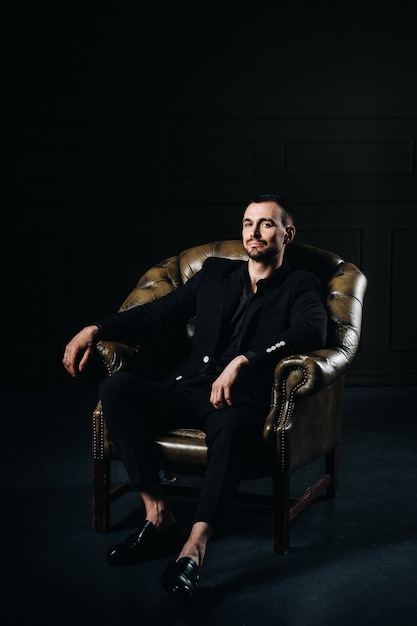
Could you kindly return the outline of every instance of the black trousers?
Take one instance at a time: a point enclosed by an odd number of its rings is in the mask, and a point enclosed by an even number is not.
[[[150,380],[125,372],[118,372],[103,381],[100,387],[100,397],[107,428],[125,467],[132,486],[148,485],[159,481],[159,470],[154,455],[154,439],[157,434],[172,428],[199,428],[205,432],[208,451],[207,468],[192,522],[203,521],[213,526],[217,533],[223,533],[242,474],[244,456],[249,448],[252,452],[261,454],[263,425],[266,413],[257,400],[249,395],[244,387],[237,386],[235,404],[231,407],[216,410],[209,402],[211,386],[214,376],[199,376],[172,386],[163,382]]]

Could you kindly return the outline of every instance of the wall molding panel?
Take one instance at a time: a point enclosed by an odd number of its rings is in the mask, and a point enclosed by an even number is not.
[[[415,326],[409,322],[417,307],[413,278],[417,264],[417,185],[416,162],[417,116],[194,116],[190,119],[179,116],[140,116],[136,119],[78,120],[34,120],[16,147],[15,170],[16,190],[7,233],[18,250],[32,250],[25,277],[30,293],[37,294],[36,303],[25,338],[18,336],[11,357],[21,369],[20,353],[25,353],[26,376],[35,385],[50,381],[65,384],[58,356],[76,321],[80,323],[114,310],[148,267],[186,247],[219,239],[239,238],[242,209],[247,200],[259,193],[281,193],[292,204],[296,214],[298,240],[325,248],[358,265],[368,277],[361,346],[347,378],[349,384],[366,385],[417,384],[417,338]],[[67,289],[56,291],[49,264],[58,268]],[[47,236],[53,214],[55,237]],[[63,256],[63,247],[72,251]]]

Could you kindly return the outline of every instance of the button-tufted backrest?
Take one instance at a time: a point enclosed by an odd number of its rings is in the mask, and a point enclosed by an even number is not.
[[[343,352],[348,362],[352,360],[358,348],[361,332],[364,283],[366,284],[366,277],[353,263],[345,261],[335,253],[306,244],[294,242],[286,249],[287,259],[293,268],[310,270],[317,274],[323,286],[323,293],[328,313],[328,326],[326,346],[338,349]]]
[[[179,256],[179,268],[182,282],[184,283],[200,269],[207,257],[220,257],[238,260],[246,260],[248,257],[241,240],[224,240],[200,245],[183,251]]]
[[[349,362],[357,351],[361,331],[362,313],[362,299],[364,276],[354,264],[345,261],[338,255],[333,252],[302,243],[293,242],[286,249],[286,257],[291,266],[295,269],[303,269],[314,272],[319,278],[323,287],[323,295],[328,311],[328,319],[327,346],[339,349],[344,353]],[[237,259],[247,259],[247,254],[240,240],[227,240],[204,244],[188,249],[179,254],[179,267],[181,279],[183,283],[199,270],[207,257],[216,256]]]
[[[317,274],[323,286],[323,296],[326,303],[329,319],[326,345],[343,351],[349,363],[357,350],[361,331],[363,282],[367,279],[354,264],[345,261],[333,252],[293,241],[286,249],[286,256],[292,268],[309,270]],[[123,310],[162,297],[185,282],[201,268],[206,258],[211,256],[247,260],[247,254],[240,240],[225,240],[200,245],[184,250],[177,256],[172,256],[151,268],[143,275],[119,309]],[[193,326],[191,321],[186,332],[188,336],[193,335]]]

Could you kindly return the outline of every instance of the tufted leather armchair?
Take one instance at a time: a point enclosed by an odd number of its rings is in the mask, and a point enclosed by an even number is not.
[[[247,478],[257,478],[267,475],[272,479],[271,495],[266,498],[272,510],[272,549],[278,553],[288,552],[290,545],[289,526],[292,519],[319,497],[333,498],[338,492],[338,445],[340,440],[345,374],[358,349],[361,332],[363,302],[367,284],[366,276],[352,263],[344,260],[335,253],[294,241],[286,250],[287,259],[294,268],[303,268],[315,272],[321,281],[328,312],[328,329],[326,347],[312,352],[284,357],[276,366],[269,412],[265,415],[264,436],[266,469],[249,467]],[[120,307],[124,310],[163,296],[185,282],[200,269],[208,255],[245,260],[246,253],[240,241],[230,240],[204,244],[188,249],[157,264],[145,273]],[[159,343],[145,341],[140,347],[101,341],[96,346],[109,375],[122,368],[161,373],[192,339],[194,320],[190,320],[182,336],[166,337]],[[111,462],[119,457],[108,435],[99,400],[93,414],[93,528],[100,533],[110,529],[110,503],[131,489],[128,482],[111,486]],[[155,444],[160,459],[161,475],[174,479],[164,482],[166,488],[183,495],[184,490],[175,485],[175,476],[182,475],[203,476],[206,460],[206,448],[203,431],[179,428],[159,437]],[[323,456],[324,466],[315,483],[295,498],[290,492],[290,479],[295,471],[311,463]]]

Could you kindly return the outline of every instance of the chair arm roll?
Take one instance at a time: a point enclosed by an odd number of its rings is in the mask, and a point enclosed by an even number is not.
[[[285,397],[289,397],[293,394],[304,395],[313,394],[334,382],[338,378],[345,373],[348,368],[349,363],[346,354],[341,350],[325,348],[303,355],[292,355],[284,358],[276,365],[274,376],[274,393],[278,402],[278,396],[284,393]]]
[[[98,341],[96,345],[97,351],[104,363],[107,372],[109,376],[120,370],[130,369],[134,370],[139,360],[139,348],[116,342],[104,341]]]

